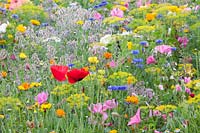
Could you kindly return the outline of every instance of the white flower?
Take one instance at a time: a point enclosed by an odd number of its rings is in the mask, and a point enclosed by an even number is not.
[[[112,36],[113,35],[108,34],[106,35],[100,39],[100,43],[107,45],[107,44],[111,43],[113,39]]]
[[[57,42],[61,42],[61,39],[57,37],[50,37],[52,38],[48,38],[44,40],[42,41],[44,42],[53,41]]]
[[[9,22],[5,23],[4,23],[0,25],[0,33],[5,33],[6,31],[6,29],[9,24]]]

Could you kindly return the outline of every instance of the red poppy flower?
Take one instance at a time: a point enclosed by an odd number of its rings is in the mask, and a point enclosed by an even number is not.
[[[68,69],[68,67],[66,66],[52,65],[50,68],[53,75],[56,80],[61,81],[65,81],[66,80],[66,76]]]
[[[72,84],[76,83],[76,82],[80,81],[86,77],[89,73],[89,72],[84,69],[72,69],[71,71],[67,73],[68,78],[68,82]]]

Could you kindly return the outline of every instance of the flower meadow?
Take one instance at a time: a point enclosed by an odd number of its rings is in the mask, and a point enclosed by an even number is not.
[[[200,0],[103,0],[1,0],[0,3],[0,133],[198,133],[200,129],[200,22]]]

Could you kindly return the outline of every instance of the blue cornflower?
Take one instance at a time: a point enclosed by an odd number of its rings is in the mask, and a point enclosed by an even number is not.
[[[140,45],[145,46],[149,45],[148,44],[148,42],[146,41],[142,41],[141,40]]]
[[[136,64],[136,67],[141,68],[141,69],[145,67],[144,66],[143,64]]]
[[[13,14],[11,17],[14,19],[18,19],[20,17],[16,14]]]
[[[4,8],[0,8],[0,10],[2,13],[6,13],[6,9]]]
[[[94,18],[89,18],[88,20],[92,21],[96,20]]]
[[[134,58],[132,62],[135,63],[139,63],[143,62],[143,59],[141,58]]]
[[[108,86],[108,90],[114,91],[115,90],[127,90],[127,86]]]
[[[132,50],[132,54],[135,55],[139,54],[139,50]]]
[[[164,40],[158,39],[156,41],[157,44],[161,44],[163,41]]]
[[[68,67],[72,67],[76,64],[68,64]]]

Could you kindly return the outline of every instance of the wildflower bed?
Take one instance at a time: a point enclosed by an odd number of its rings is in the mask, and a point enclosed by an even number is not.
[[[200,3],[197,1],[175,1],[164,3],[158,0],[118,0],[114,1],[104,0],[67,1],[61,0],[50,0],[46,1],[38,0],[2,0],[0,4],[0,114],[0,133],[16,132],[67,133],[127,133],[125,132],[164,133],[172,132],[179,133],[198,133],[200,128],[200,40]]]

